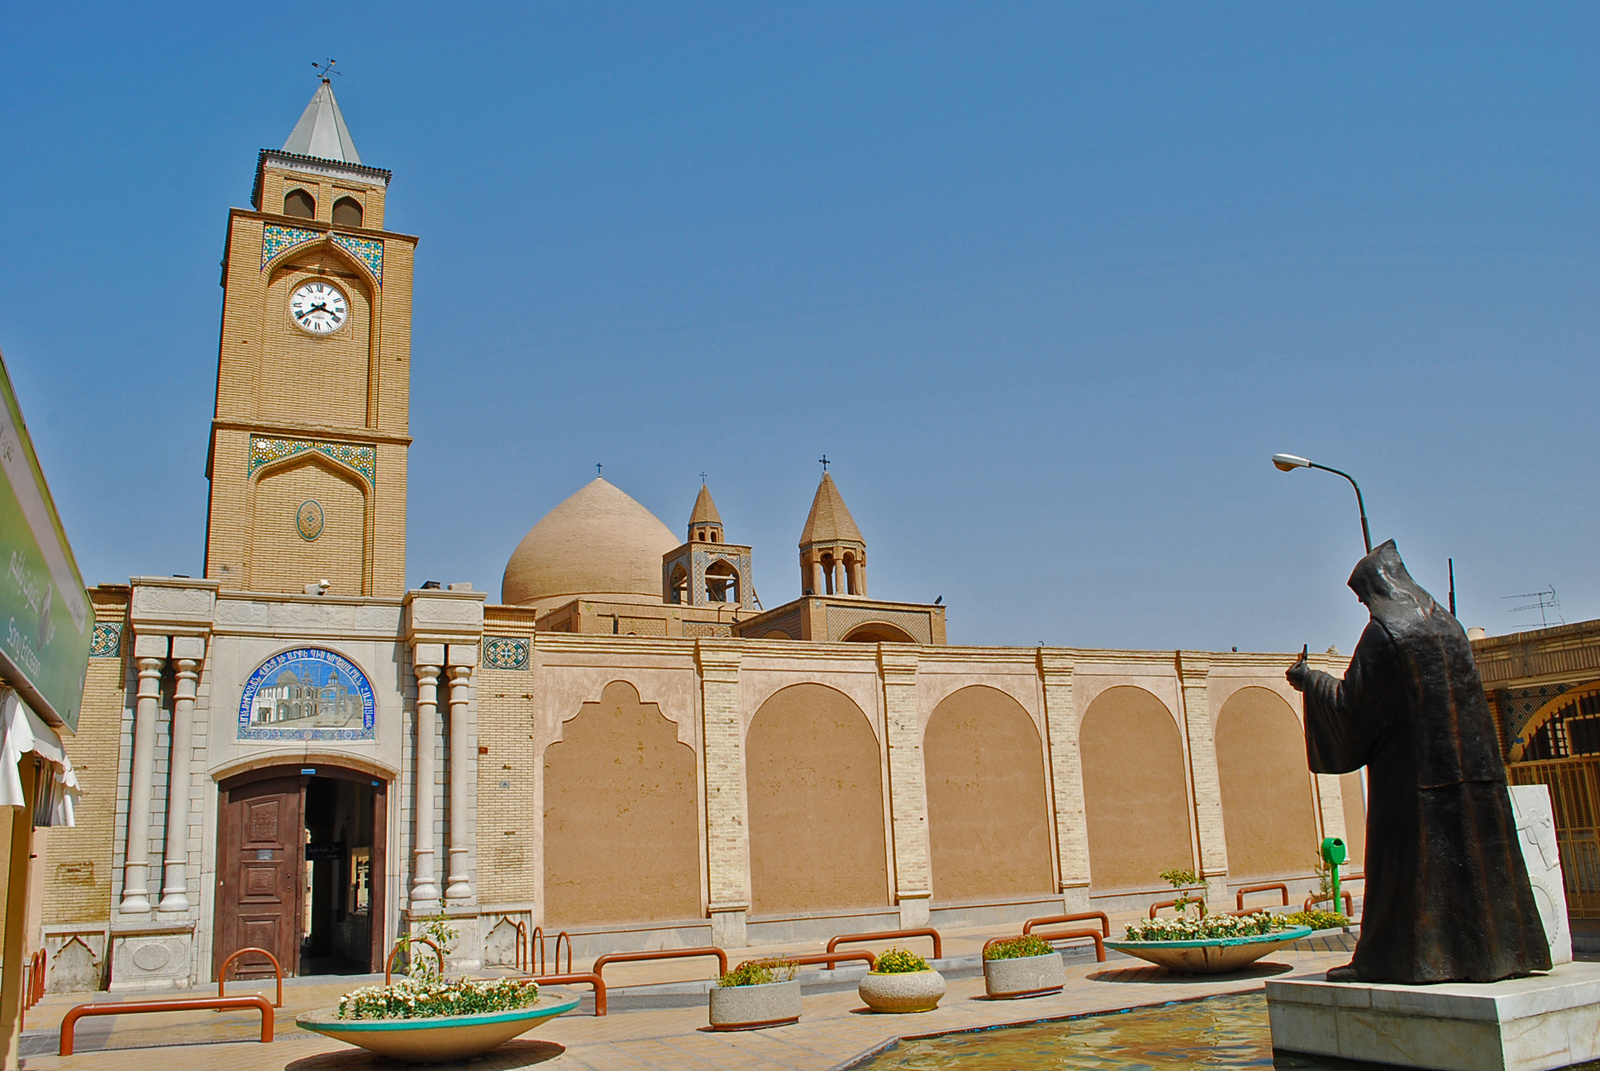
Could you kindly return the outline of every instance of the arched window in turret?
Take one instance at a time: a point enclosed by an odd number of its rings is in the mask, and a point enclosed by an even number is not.
[[[335,226],[350,227],[361,227],[363,219],[363,209],[361,203],[353,197],[342,197],[334,202],[332,213],[332,221]]]
[[[284,215],[306,218],[315,218],[315,199],[304,189],[297,188],[288,192],[285,197],[284,208]]]
[[[740,603],[739,575],[734,566],[721,558],[707,566],[705,575],[708,601],[714,603]]]

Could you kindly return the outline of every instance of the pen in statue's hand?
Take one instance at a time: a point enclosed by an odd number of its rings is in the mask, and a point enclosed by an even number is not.
[[[1299,658],[1286,672],[1286,678],[1292,687],[1303,692],[1309,682],[1312,672],[1307,662],[1308,650],[1308,643],[1303,648]]]

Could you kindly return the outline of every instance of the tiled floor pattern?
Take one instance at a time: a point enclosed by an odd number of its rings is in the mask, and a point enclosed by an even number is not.
[[[716,1033],[707,1030],[705,1006],[615,1011],[602,1019],[586,1014],[565,1015],[534,1030],[537,1040],[519,1040],[468,1064],[435,1066],[494,1071],[536,1066],[548,1071],[736,1068],[756,1071],[830,1071],[896,1035],[931,1033],[1081,1014],[1259,988],[1265,978],[1280,973],[1321,971],[1349,960],[1341,940],[1272,955],[1269,963],[1219,981],[1184,980],[1120,956],[1103,965],[1084,960],[1068,965],[1069,984],[1060,995],[1017,1001],[986,1000],[981,977],[954,978],[938,1010],[911,1017],[867,1014],[853,991],[806,995],[803,1018],[797,1025],[750,1032]],[[330,1005],[352,982],[341,978],[333,983],[297,983],[285,988],[285,1007],[277,1012],[277,1041],[267,1046],[254,1041],[258,1014],[202,1012],[87,1019],[78,1026],[77,1056],[34,1055],[23,1058],[27,1071],[177,1071],[189,1068],[223,1068],[234,1071],[393,1071],[403,1066],[296,1028],[294,1015]],[[52,996],[30,1014],[27,1033],[53,1031],[65,1011],[82,997]],[[945,955],[966,954],[965,942],[950,943]]]

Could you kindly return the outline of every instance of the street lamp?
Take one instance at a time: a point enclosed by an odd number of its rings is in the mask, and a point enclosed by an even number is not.
[[[1315,463],[1305,458],[1290,454],[1279,453],[1273,455],[1272,462],[1280,471],[1288,472],[1301,467],[1317,469],[1338,475],[1349,481],[1357,497],[1366,552],[1370,554],[1372,550],[1370,534],[1361,491],[1353,477],[1343,471]]]

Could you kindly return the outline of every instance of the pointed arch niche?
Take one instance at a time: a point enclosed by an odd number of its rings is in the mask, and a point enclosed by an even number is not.
[[[752,914],[769,915],[847,908],[882,908],[890,902],[881,762],[878,740],[864,712],[845,694],[820,684],[804,683],[783,688],[767,699],[756,712],[746,738],[747,802],[749,821]]]
[[[657,704],[644,702],[634,685],[621,680],[606,684],[597,702],[584,703],[576,716],[562,725],[562,738],[546,748],[544,758],[544,925],[546,929],[597,924],[695,919],[703,916],[696,756],[692,748],[678,741],[678,725],[663,715]]]
[[[1215,741],[1230,880],[1247,880],[1307,874],[1314,868],[1319,844],[1317,821],[1301,723],[1286,700],[1267,688],[1247,687],[1234,692],[1224,704],[1216,722]]]
[[[323,425],[372,426],[376,416],[370,403],[375,388],[373,371],[379,342],[374,305],[377,288],[367,267],[329,240],[321,240],[291,247],[268,267],[255,402],[257,414],[270,420]],[[344,326],[328,335],[312,336],[295,325],[289,314],[290,295],[299,285],[312,280],[333,284],[346,296],[350,314]]]
[[[371,525],[369,487],[359,476],[318,452],[309,451],[261,469],[254,478],[250,498],[251,513],[248,586],[258,590],[299,592],[308,583],[327,579],[332,595],[370,595],[368,540]],[[302,526],[302,512],[308,522]]]
[[[928,808],[933,899],[938,903],[966,902],[1054,892],[1042,740],[1032,719],[1014,698],[989,686],[968,686],[940,701],[927,724],[923,747]]]
[[[1115,686],[1103,692],[1091,702],[1080,727],[1081,750],[1092,889],[1097,893],[1161,886],[1160,871],[1191,867],[1194,863],[1185,755],[1177,723],[1164,704],[1153,694],[1136,686]]]

